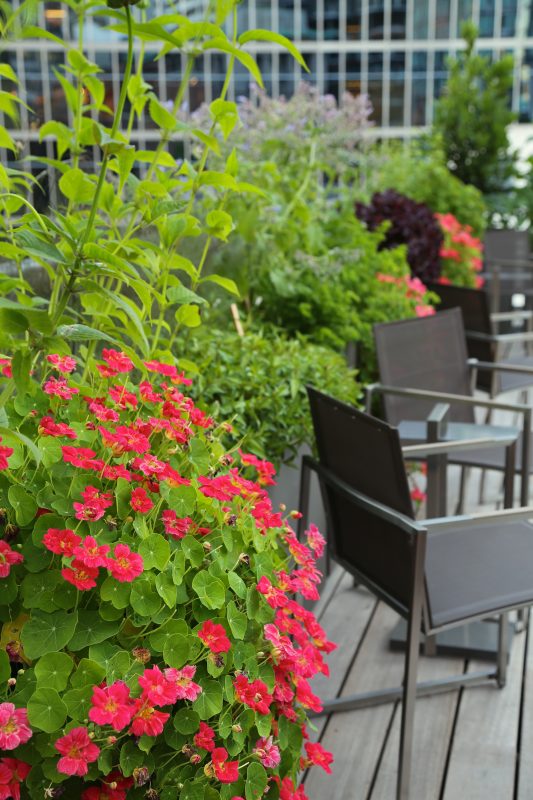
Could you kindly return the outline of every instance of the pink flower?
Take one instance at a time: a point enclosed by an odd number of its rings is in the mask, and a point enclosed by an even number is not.
[[[214,750],[215,731],[210,726],[204,722],[200,722],[199,731],[194,735],[193,740],[195,746],[210,752]]]
[[[61,570],[62,577],[68,582],[72,584],[78,589],[82,591],[88,590],[96,586],[96,579],[99,573],[98,568],[88,567],[81,561],[74,559],[69,567],[66,567]]]
[[[62,755],[58,762],[57,767],[58,771],[64,774],[82,776],[88,773],[88,764],[97,760],[100,753],[100,748],[92,742],[86,727],[80,727],[72,728],[65,736],[60,738],[56,741],[54,746]]]
[[[0,446],[0,470],[8,469],[9,465],[8,463],[8,459],[14,452],[13,448],[6,446]],[[0,437],[0,441],[2,441],[2,437]]]
[[[227,761],[228,753],[224,748],[216,748],[211,752],[212,763],[216,778],[223,783],[231,783],[237,781],[239,777],[238,771],[239,763],[238,761]]]
[[[9,378],[13,378],[12,373],[11,358],[0,358],[0,367],[1,367],[0,371],[3,376]]]
[[[31,728],[29,727],[26,708],[16,708],[14,704],[9,702],[4,702],[0,704],[0,749],[7,750],[11,750],[28,741],[32,736]]]
[[[24,558],[22,554],[12,550],[9,544],[3,540],[0,540],[0,578],[4,578],[8,576],[12,565],[23,562]]]
[[[221,624],[214,623],[210,620],[206,620],[203,624],[198,632],[198,636],[213,653],[218,653],[230,651],[231,643],[227,636],[225,629]]]
[[[277,482],[273,480],[273,476],[277,473],[272,463],[268,461],[259,459],[254,454],[245,454],[239,451],[240,456],[243,464],[252,466],[256,468],[258,473],[258,483],[261,485],[275,485]]]
[[[153,508],[154,504],[153,502],[146,492],[142,487],[135,488],[131,495],[131,499],[130,504],[132,509],[143,514],[149,512]]]
[[[131,721],[134,711],[134,707],[130,699],[130,689],[123,681],[117,681],[111,685],[102,687],[96,686],[93,687],[92,706],[89,712],[89,719],[99,725],[110,724],[117,732],[126,727]]]
[[[135,702],[135,715],[132,722],[131,731],[135,736],[141,736],[145,734],[151,736],[156,736],[162,733],[164,726],[171,714],[159,711],[148,704],[144,698],[138,698]]]
[[[333,761],[333,755],[324,749],[320,743],[305,742],[305,748],[310,764],[321,766],[324,769],[326,773],[331,774],[332,771],[330,765]]]
[[[285,606],[287,603],[287,598],[285,593],[273,586],[269,579],[264,575],[259,581],[256,588],[259,593],[263,594],[268,604],[273,608],[279,608]]]
[[[81,543],[74,548],[73,554],[76,559],[82,562],[86,566],[91,568],[100,567],[106,567],[108,562],[107,554],[110,548],[108,544],[99,545],[95,538],[91,536],[87,536]]]
[[[63,378],[56,379],[55,377],[50,377],[43,386],[43,391],[49,395],[57,396],[63,399],[70,399],[80,391],[77,388],[69,387],[65,379]]]
[[[0,800],[8,800],[8,798],[13,798],[13,800],[20,800],[20,786],[26,779],[31,769],[31,765],[18,759],[6,757],[0,760]]]
[[[323,554],[326,542],[324,538],[318,529],[314,524],[311,524],[306,532],[307,541],[309,546],[315,553],[319,559]]]
[[[94,458],[96,454],[94,451],[88,448],[63,445],[62,448],[63,458],[65,462],[70,463],[74,466],[90,470],[100,470],[104,465],[102,461]]]
[[[115,560],[108,558],[107,566],[113,577],[120,582],[131,582],[143,572],[143,561],[140,555],[131,551],[127,545],[119,543],[115,545],[113,556]]]
[[[80,536],[70,529],[52,529],[51,527],[43,537],[42,542],[45,547],[52,552],[59,555],[64,555],[68,557],[73,556],[75,548],[79,545],[82,540]]]
[[[101,427],[99,429],[105,444],[111,448],[112,452],[116,455],[120,455],[125,452],[134,452],[138,454],[147,453],[150,449],[150,443],[148,438],[140,432],[127,426],[117,426],[115,432],[113,433]]]
[[[76,439],[77,435],[75,431],[66,424],[61,422],[57,423],[49,416],[44,416],[39,423],[38,431],[41,436],[63,437],[67,437],[71,439]]]
[[[239,674],[236,678],[233,683],[236,699],[240,702],[255,710],[259,713],[265,715],[269,713],[269,708],[272,701],[272,695],[268,693],[268,688],[264,682],[260,680],[249,681],[245,674]]]
[[[273,742],[272,736],[267,737],[269,738],[262,737],[257,741],[253,751],[259,758],[262,764],[266,768],[275,768],[280,763],[281,757],[279,749]]]
[[[196,672],[196,666],[189,665],[180,669],[168,668],[163,671],[166,679],[177,687],[177,695],[176,700],[184,700],[194,701],[202,691],[201,686],[192,681]]]
[[[163,674],[157,665],[152,668],[145,669],[143,675],[139,676],[138,681],[139,685],[143,688],[143,698],[148,700],[154,706],[164,706],[176,703],[178,693],[176,684],[168,679],[164,673]]]
[[[107,377],[111,377],[121,373],[126,373],[134,369],[134,365],[130,358],[123,352],[104,348],[102,351],[102,357],[106,363],[105,365],[97,365],[97,368],[102,376]]]
[[[178,518],[176,514],[173,510],[168,509],[162,512],[161,517],[166,533],[176,539],[181,539],[185,537],[194,521],[190,517]]]
[[[415,306],[415,312],[417,317],[424,317],[434,315],[436,312],[434,307],[429,305],[422,305],[420,304]]]
[[[48,362],[54,366],[59,372],[64,373],[70,373],[75,370],[77,363],[73,357],[69,356],[62,356],[58,354],[51,354],[46,357]]]

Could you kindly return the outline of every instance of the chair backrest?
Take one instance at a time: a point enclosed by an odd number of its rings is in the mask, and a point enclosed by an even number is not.
[[[490,300],[486,291],[479,289],[439,284],[429,284],[428,289],[438,295],[441,300],[436,310],[439,312],[454,308],[461,308],[466,334],[467,349],[469,358],[476,358],[482,361],[489,361],[493,362],[495,357],[494,346],[490,341],[481,341],[473,339],[468,336],[469,331],[490,335],[493,334],[490,313]]]
[[[467,362],[467,354],[461,310],[456,308],[435,315],[375,325],[374,333],[381,383],[396,387],[411,388],[471,396],[470,373]],[[404,420],[426,420],[437,401],[405,397],[386,394],[383,399],[386,417],[389,423],[395,425]],[[471,405],[452,404],[450,408],[450,420],[458,422],[474,422],[474,411]]]
[[[380,420],[309,387],[308,393],[320,463],[342,481],[365,496],[407,516],[413,518],[412,504],[397,430]],[[412,534],[349,500],[338,488],[321,482],[328,512],[328,544],[332,549],[334,557],[350,571],[358,575],[401,611],[409,606],[412,583]]]
[[[530,258],[529,241],[529,231],[499,230],[489,230],[485,233],[484,240],[484,252],[485,260],[489,262],[496,262],[500,259],[505,261],[516,260],[524,260]]]

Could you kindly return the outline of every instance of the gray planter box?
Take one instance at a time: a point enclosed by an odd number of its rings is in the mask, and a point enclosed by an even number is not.
[[[269,495],[275,511],[281,502],[286,505],[287,511],[299,509],[299,493],[302,456],[312,453],[308,445],[303,445],[300,449],[294,466],[282,465],[276,477],[277,485],[269,487]],[[312,473],[308,518],[308,522],[316,525],[324,536],[326,536],[326,517],[317,476]]]

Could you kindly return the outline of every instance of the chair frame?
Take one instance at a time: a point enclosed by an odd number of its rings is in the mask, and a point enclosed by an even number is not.
[[[512,509],[484,514],[436,518],[419,522],[362,494],[340,479],[330,470],[310,456],[303,456],[300,507],[303,515],[299,522],[299,534],[306,528],[311,473],[315,472],[319,478],[328,516],[332,517],[325,485],[333,487],[349,501],[410,534],[412,543],[412,562],[413,574],[409,607],[404,607],[366,575],[333,553],[334,558],[379,598],[407,618],[407,643],[403,686],[363,693],[345,698],[336,698],[325,702],[322,711],[311,716],[358,709],[400,700],[402,704],[398,778],[396,800],[409,800],[409,794],[416,697],[428,696],[471,686],[492,685],[502,688],[506,681],[507,659],[507,613],[513,609],[529,607],[530,603],[516,604],[499,608],[498,653],[495,668],[433,681],[417,683],[417,673],[421,629],[429,636],[469,621],[486,618],[487,614],[473,615],[464,620],[433,627],[427,624],[430,619],[424,574],[427,537],[430,530],[451,530],[458,526],[474,527],[485,521],[509,522],[533,518],[533,507]],[[402,447],[403,454],[408,456],[419,455],[445,457],[446,452],[464,446],[464,441]],[[508,480],[513,481],[514,471],[509,468],[512,462],[508,459]],[[494,444],[492,440],[482,446]]]

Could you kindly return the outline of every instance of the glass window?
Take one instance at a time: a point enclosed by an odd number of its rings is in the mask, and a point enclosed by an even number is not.
[[[383,0],[369,0],[369,39],[382,39],[384,35],[384,4]]]
[[[530,123],[533,119],[533,50],[528,48],[525,52],[521,70],[520,96],[519,101],[519,122]]]
[[[436,11],[436,38],[449,38],[450,18],[450,0],[437,0]]]
[[[480,4],[480,17],[479,32],[481,37],[490,37],[494,35],[495,0],[484,0]]]
[[[391,39],[405,39],[406,35],[406,12],[407,0],[392,0],[391,5]]]
[[[412,125],[422,125],[426,124],[426,89],[427,67],[427,54],[423,52],[413,52],[412,77],[412,89],[411,122]]]
[[[331,40],[335,40],[339,38],[339,0],[324,0],[324,39]]]
[[[502,5],[501,34],[503,36],[512,36],[516,35],[517,0],[503,0]]]
[[[237,15],[238,29],[239,33],[243,33],[245,31],[250,29],[248,9],[248,3],[242,3],[237,6]],[[262,27],[259,23],[259,19],[258,22],[257,27]]]
[[[414,39],[426,39],[428,36],[428,5],[427,1],[422,3],[417,3],[414,5],[413,16],[413,35]]]
[[[374,110],[373,119],[377,125],[382,125],[382,100],[383,78],[383,53],[369,53],[368,60],[368,93]]]
[[[405,76],[405,53],[401,52],[391,52],[390,73],[390,94],[389,117],[389,124],[393,126],[398,125],[403,125],[404,119],[404,98]]]
[[[458,0],[457,32],[457,35],[460,36],[461,32],[462,22],[472,19],[472,0]]]
[[[435,53],[434,72],[434,95],[435,99],[438,99],[442,93],[448,77],[447,60],[450,54],[446,51],[438,51]]]
[[[194,111],[204,103],[206,98],[205,95],[205,60],[203,56],[195,60],[193,71],[189,80],[189,111]]]
[[[269,30],[273,28],[271,9],[271,3],[266,0],[256,0],[256,27]]]
[[[361,94],[361,55],[357,53],[348,53],[346,60],[346,90],[355,95]]]
[[[290,97],[294,94],[295,86],[295,82],[294,61],[291,55],[282,52],[279,57],[279,90],[280,94],[286,97]],[[311,70],[316,69],[316,65],[312,65],[308,60],[307,63]]]
[[[325,94],[331,94],[338,98],[339,94],[339,55],[335,53],[329,53],[324,56],[325,82]]]
[[[347,36],[348,39],[361,39],[361,0],[352,0],[348,3],[346,24]]]
[[[235,98],[242,98],[249,97],[250,93],[250,77],[248,72],[243,65],[236,61],[234,67],[233,78]]]
[[[265,53],[259,53],[256,57],[257,62],[262,75],[265,90],[268,95],[272,95],[272,58],[271,54]]]
[[[302,24],[302,39],[313,40],[317,38],[317,13],[316,0],[302,0],[301,4]]]
[[[279,19],[279,32],[283,35],[291,39],[293,39],[295,35],[294,4],[294,0],[279,0],[279,9],[278,13]]]

